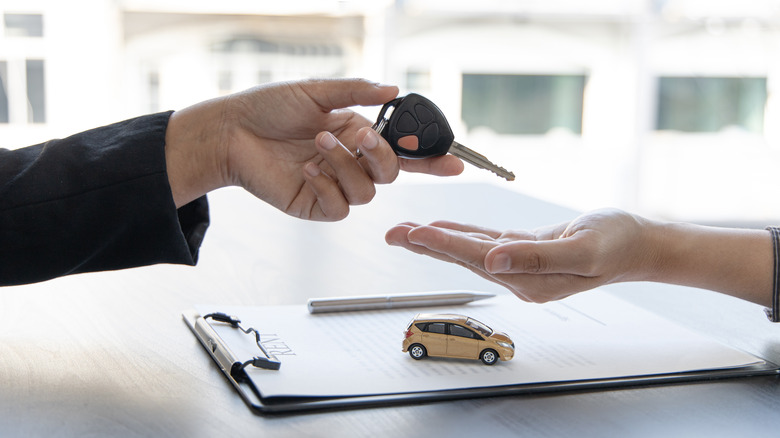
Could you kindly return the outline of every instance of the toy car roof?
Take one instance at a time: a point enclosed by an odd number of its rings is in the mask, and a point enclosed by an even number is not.
[[[458,314],[436,313],[420,313],[415,316],[414,321],[425,320],[450,321],[464,321],[470,318],[463,315]]]

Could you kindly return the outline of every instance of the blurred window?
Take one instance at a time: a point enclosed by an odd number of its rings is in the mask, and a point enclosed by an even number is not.
[[[304,40],[292,42],[268,40],[260,37],[246,36],[235,36],[212,45],[212,51],[215,55],[214,64],[218,69],[215,73],[219,93],[224,94],[249,88],[260,83],[316,77],[342,77],[346,68],[345,52],[339,43],[315,40],[308,41]]]
[[[43,37],[43,19],[41,14],[16,14],[4,13],[5,35],[7,37]]]
[[[424,71],[410,70],[406,72],[406,88],[410,90],[423,91],[430,90],[431,86],[430,73],[429,71]]]
[[[28,123],[45,123],[46,119],[44,74],[44,61],[31,59],[26,61],[27,90],[28,108]]]
[[[218,74],[218,89],[221,94],[229,94],[233,89],[233,75],[232,71],[219,71]]]
[[[581,134],[582,126],[583,97],[586,77],[582,75],[513,75],[463,74],[462,91],[462,118],[469,130],[481,127],[489,128],[499,134],[543,135],[554,129],[564,129],[576,134]]]
[[[672,130],[686,132],[716,132],[726,128],[737,127],[750,132],[761,133],[763,129],[764,109],[767,97],[766,78],[720,77],[660,77],[658,85],[657,130]]]
[[[0,61],[0,123],[9,123],[10,118],[9,115],[9,107],[7,87],[7,73],[8,71],[7,62],[3,61]]]

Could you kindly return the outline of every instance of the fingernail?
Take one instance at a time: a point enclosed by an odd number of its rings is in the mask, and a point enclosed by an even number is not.
[[[511,262],[510,257],[506,254],[497,254],[493,259],[489,272],[492,273],[500,273],[508,271],[511,267]]]
[[[338,144],[337,140],[334,135],[330,133],[326,133],[321,139],[321,145],[327,150],[331,150],[335,148]]]
[[[314,177],[320,175],[321,171],[321,169],[316,164],[309,162],[304,166],[304,170],[309,176]]]
[[[361,142],[361,148],[365,150],[373,150],[378,144],[378,139],[376,138],[376,134],[372,131],[368,131],[366,135],[363,138]]]
[[[426,242],[422,240],[415,238],[413,233],[409,233],[411,234],[407,236],[407,239],[410,243],[418,246],[422,246],[427,248]]]

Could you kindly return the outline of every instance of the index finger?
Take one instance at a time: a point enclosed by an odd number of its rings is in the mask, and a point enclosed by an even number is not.
[[[437,253],[445,255],[464,264],[484,270],[485,266],[485,257],[492,248],[499,244],[481,233],[468,233],[431,226],[422,226],[410,230],[407,236],[409,243],[423,246]]]
[[[498,239],[502,236],[502,232],[488,228],[475,225],[455,222],[444,220],[437,220],[428,225],[432,226],[449,229],[467,233],[475,233],[487,235],[494,239]]]
[[[335,109],[344,108],[357,105],[366,106],[381,105],[391,100],[397,96],[399,91],[398,87],[376,83],[363,79],[323,79],[319,80],[310,80],[298,83],[304,91],[323,111],[328,112]]]

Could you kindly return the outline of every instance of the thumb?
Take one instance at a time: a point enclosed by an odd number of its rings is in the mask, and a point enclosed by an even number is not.
[[[381,105],[395,98],[400,90],[396,86],[380,84],[363,79],[325,79],[323,80],[309,80],[300,84],[306,94],[319,106],[325,111],[349,107],[357,105],[366,106]]]
[[[496,246],[489,251],[485,258],[485,266],[487,271],[492,274],[511,273],[543,274],[571,274],[589,276],[592,269],[592,255],[582,245],[582,240],[573,237],[544,241],[516,241]]]

